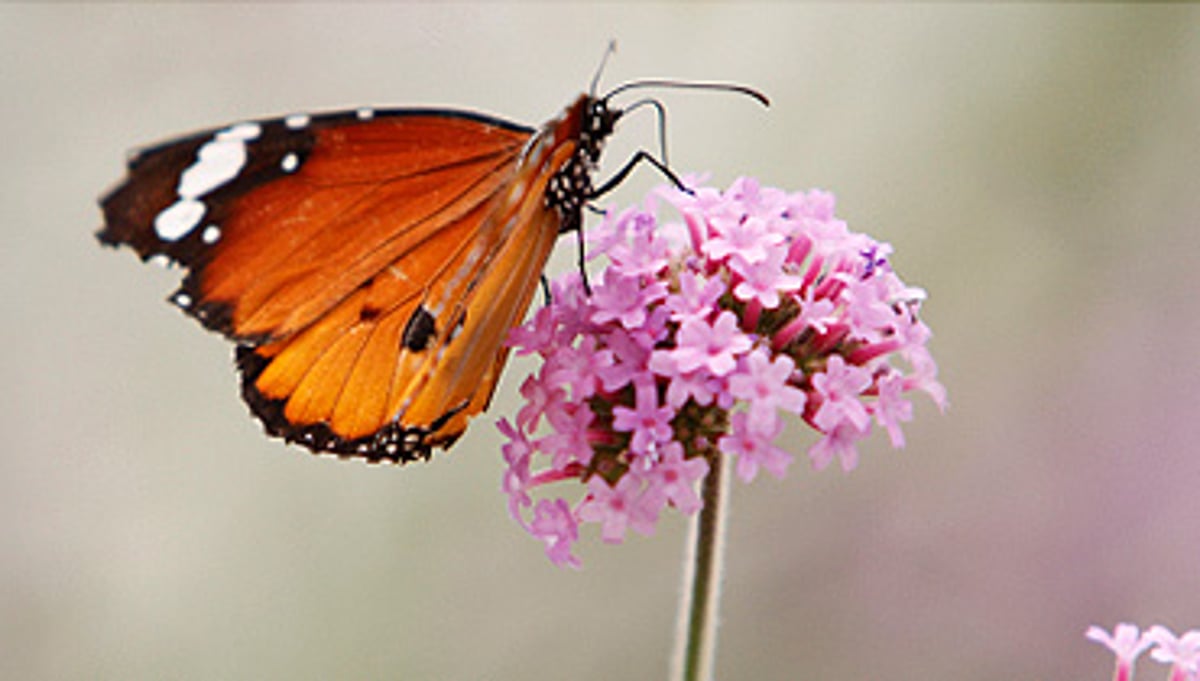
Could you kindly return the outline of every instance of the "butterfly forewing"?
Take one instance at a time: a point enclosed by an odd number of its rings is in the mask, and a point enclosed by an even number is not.
[[[265,340],[288,335],[324,312],[400,253],[376,251],[410,247],[438,229],[456,207],[484,200],[503,180],[493,170],[512,165],[532,132],[491,118],[434,110],[394,110],[371,114],[336,114],[239,124],[158,146],[132,158],[129,179],[102,201],[107,226],[99,233],[102,242],[131,244],[144,259],[160,253],[192,268],[175,300],[207,326],[237,339]]]
[[[582,96],[561,119],[549,123],[537,137],[527,128],[477,114],[438,110],[370,110],[244,123],[159,145],[130,158],[128,178],[101,201],[106,224],[97,235],[104,244],[130,246],[144,259],[161,255],[188,268],[184,283],[172,299],[203,324],[236,340],[245,398],[270,433],[318,450],[398,462],[428,455],[432,446],[448,446],[464,430],[468,418],[487,406],[507,353],[502,341],[526,310],[565,214],[546,199],[547,184],[576,154],[588,98]]]

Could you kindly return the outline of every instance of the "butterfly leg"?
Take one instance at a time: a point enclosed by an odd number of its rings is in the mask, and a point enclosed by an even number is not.
[[[692,193],[691,189],[687,187],[669,167],[645,150],[638,150],[620,170],[602,184],[589,192],[587,199],[596,198],[608,193],[623,181],[641,161],[648,162],[667,178],[678,189],[688,193]]]
[[[578,267],[581,277],[585,293],[590,298],[592,291],[585,266],[586,256],[585,245],[585,241],[583,237],[583,229],[576,230],[578,249]]]

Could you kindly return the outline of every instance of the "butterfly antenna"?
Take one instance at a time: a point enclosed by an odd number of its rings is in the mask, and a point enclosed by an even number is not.
[[[699,81],[682,81],[659,79],[645,79],[624,83],[609,91],[601,100],[605,102],[624,91],[641,88],[662,88],[708,90],[731,92],[744,95],[754,99],[764,106],[770,106],[769,97],[759,91],[750,87],[732,83]]]
[[[589,97],[594,97],[600,79],[609,57],[616,52],[616,39],[611,39],[608,44],[603,54],[598,67],[591,82],[589,90]]]

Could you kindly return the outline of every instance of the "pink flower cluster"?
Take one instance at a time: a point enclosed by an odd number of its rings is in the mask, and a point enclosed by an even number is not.
[[[821,435],[807,453],[818,470],[837,458],[846,472],[857,466],[857,444],[877,425],[886,430],[894,447],[904,446],[901,424],[913,418],[906,392],[922,389],[944,408],[944,390],[936,379],[936,365],[925,345],[931,333],[916,314],[925,292],[905,285],[888,265],[889,246],[852,231],[834,215],[834,196],[822,191],[790,193],[741,178],[725,191],[705,187],[690,194],[666,187],[647,199],[645,209],[613,213],[591,235],[593,257],[604,254],[610,262],[589,290],[575,271],[553,282],[551,301],[509,337],[519,354],[538,353],[545,362],[520,388],[526,403],[513,422],[500,421],[507,467],[503,485],[513,517],[544,544],[552,562],[578,566],[573,550],[582,523],[596,523],[605,542],[620,543],[629,529],[650,535],[667,505],[691,515],[702,506],[694,484],[706,476],[716,451],[735,457],[737,476],[749,482],[762,470],[783,478],[793,456],[777,444],[787,413],[800,418]],[[573,505],[562,499],[532,501],[531,490],[564,479],[586,483],[582,499]],[[683,217],[682,223],[658,223],[655,197],[665,198]]]
[[[1168,628],[1157,625],[1140,634],[1137,626],[1129,623],[1119,623],[1111,634],[1096,626],[1090,627],[1085,634],[1087,638],[1106,646],[1116,655],[1116,663],[1112,681],[1132,681],[1135,660],[1147,649],[1154,646],[1150,653],[1152,660],[1171,666],[1167,681],[1200,681],[1200,630],[1191,630],[1177,637]]]

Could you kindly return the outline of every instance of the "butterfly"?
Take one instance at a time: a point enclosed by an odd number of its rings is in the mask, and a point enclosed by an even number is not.
[[[663,161],[642,150],[601,187],[592,183],[603,145],[623,115],[642,103],[664,110],[656,100],[644,100],[621,110],[611,97],[632,88],[663,86],[734,90],[767,102],[760,93],[738,85],[644,80],[628,82],[604,95],[580,94],[560,116],[535,129],[471,111],[423,108],[375,109],[371,108],[243,122],[182,137],[131,154],[125,179],[99,200],[105,223],[96,235],[102,245],[131,247],[143,261],[154,259],[181,266],[186,276],[169,300],[206,327],[235,343],[243,397],[268,434],[319,452],[397,463],[429,458],[434,447],[447,448],[465,431],[468,420],[488,406],[507,356],[507,330],[521,322],[558,234],[581,230],[584,206],[619,183],[639,162],[648,161],[679,183]]]

